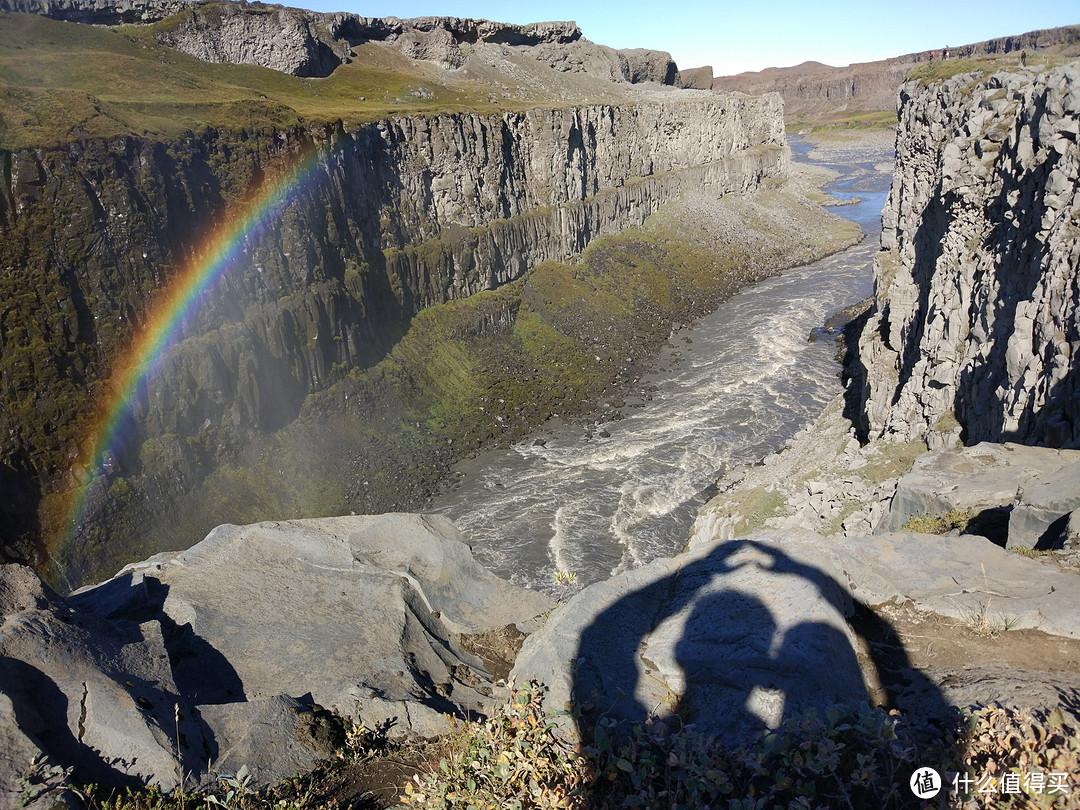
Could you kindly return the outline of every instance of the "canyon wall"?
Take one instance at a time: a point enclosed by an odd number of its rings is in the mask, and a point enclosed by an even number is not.
[[[13,526],[27,519],[42,482],[61,488],[84,482],[87,472],[74,466],[93,401],[106,397],[102,380],[161,290],[187,262],[196,262],[207,233],[245,207],[244,198],[314,151],[315,167],[260,230],[243,236],[235,263],[187,317],[180,341],[166,353],[138,398],[127,444],[102,464],[125,475],[147,462],[148,437],[181,437],[209,458],[292,420],[307,395],[380,358],[420,308],[496,287],[546,259],[567,260],[597,236],[637,225],[687,187],[722,192],[747,190],[786,167],[780,100],[767,98],[692,98],[628,105],[396,118],[373,123],[227,133],[210,129],[167,143],[127,137],[0,154],[0,299],[6,303],[0,332],[2,409],[0,479]]]
[[[668,85],[706,87],[700,81],[692,85],[678,76],[678,69],[668,52],[641,48],[619,50],[588,41],[575,23],[566,21],[542,22],[521,25],[478,19],[437,16],[409,19],[365,17],[346,12],[323,13],[273,4],[207,0],[0,0],[0,11],[38,14],[59,20],[100,25],[157,24],[154,36],[159,42],[207,62],[259,65],[300,77],[326,77],[354,56],[353,47],[372,42],[394,49],[410,59],[429,62],[447,71],[457,71],[475,54],[481,62],[501,57],[508,49],[562,73],[584,73],[603,80],[632,83],[651,82]]]
[[[882,250],[875,262],[875,307],[858,343],[863,428],[869,435],[904,440],[926,436],[932,447],[986,441],[1080,448],[1080,194],[1077,187],[1080,170],[1080,72],[1074,63],[1038,74],[1028,71],[962,75],[927,88],[911,82],[900,88],[895,177],[883,216]]]

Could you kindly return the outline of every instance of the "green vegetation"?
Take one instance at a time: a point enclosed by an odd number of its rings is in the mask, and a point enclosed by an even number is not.
[[[896,126],[896,113],[892,110],[836,110],[821,116],[810,118],[792,118],[786,121],[785,128],[789,134],[812,133],[817,137],[826,138],[842,138],[851,132],[884,131],[894,130]]]
[[[956,416],[955,410],[950,408],[946,410],[936,422],[934,426],[934,431],[942,433],[948,433],[961,426]]]
[[[929,450],[923,440],[914,440],[907,442],[881,442],[878,446],[878,453],[864,466],[858,469],[856,473],[870,484],[877,484],[891,478],[897,478],[910,470],[916,458]]]
[[[169,21],[153,26],[102,27],[61,22],[36,15],[0,12],[0,148],[12,150],[32,146],[47,146],[79,138],[132,134],[166,139],[204,127],[238,130],[291,126],[302,121],[373,121],[392,113],[430,114],[499,109],[482,88],[469,86],[452,87],[424,75],[409,59],[373,45],[360,46],[357,58],[324,79],[299,78],[256,66],[206,63],[157,43],[152,34]]]
[[[1015,546],[1007,549],[1012,553],[1025,557],[1035,559],[1042,557],[1053,555],[1053,550],[1047,549],[1039,550],[1030,548],[1026,546]]]
[[[898,808],[912,806],[908,780],[917,768],[929,766],[967,776],[968,791],[960,798],[980,808],[1067,808],[1074,799],[1070,791],[1029,791],[1022,781],[1016,791],[1002,791],[1003,780],[1034,773],[1063,775],[1066,786],[1080,783],[1080,735],[1075,720],[1056,709],[1049,713],[992,706],[963,715],[955,729],[926,747],[897,713],[874,708],[812,710],[740,747],[703,737],[685,728],[671,730],[655,717],[630,729],[618,729],[606,719],[599,722],[590,745],[571,745],[558,725],[569,718],[543,709],[543,687],[533,681],[517,691],[487,719],[455,723],[450,733],[430,747],[396,747],[363,729],[348,729],[344,743],[327,768],[256,793],[245,771],[222,778],[218,789],[166,796],[154,788],[118,792],[94,787],[79,790],[93,810],[271,810],[306,810],[323,807],[392,806],[395,792],[407,806],[442,808],[568,808],[575,810],[638,807],[757,809],[831,807]],[[70,773],[37,760],[22,781],[26,798],[69,787]],[[389,771],[390,784],[361,783],[351,792],[342,790],[346,772],[357,763],[409,763],[410,780],[398,766]],[[978,794],[976,778],[990,774],[995,792]],[[371,802],[371,787],[383,787],[384,803]]]
[[[1000,55],[986,56],[975,59],[960,58],[945,60],[937,59],[921,64],[909,73],[905,80],[917,81],[924,87],[966,73],[980,73],[987,76],[1000,70],[1020,68],[1020,56],[1014,53]],[[1038,71],[1050,69],[1066,63],[1077,57],[1031,51],[1026,53],[1026,68]]]
[[[967,528],[974,515],[968,510],[950,510],[943,515],[914,516],[905,521],[900,530],[928,534],[944,535],[954,530],[964,532]]]
[[[761,527],[768,518],[776,516],[786,502],[786,496],[780,491],[767,492],[764,487],[741,488],[725,504],[725,512],[730,515],[737,515],[739,519],[734,528],[734,536],[739,537],[745,536]]]

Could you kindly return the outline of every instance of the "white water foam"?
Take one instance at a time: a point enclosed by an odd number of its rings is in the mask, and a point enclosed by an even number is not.
[[[576,572],[575,588],[680,549],[706,489],[724,468],[756,460],[775,449],[818,414],[826,402],[840,390],[832,340],[808,342],[809,331],[834,312],[871,294],[869,263],[878,243],[875,232],[863,243],[844,252],[761,283],[735,297],[693,327],[681,331],[658,360],[660,370],[642,380],[642,388],[654,387],[651,400],[623,407],[623,419],[602,426],[611,436],[590,438],[585,425],[566,424],[544,432],[545,445],[534,445],[532,437],[510,449],[482,453],[464,480],[433,503],[434,510],[447,514],[459,525],[481,562],[504,577],[557,594],[554,571]],[[876,225],[889,181],[874,166],[885,163],[882,154],[855,153],[856,168],[838,181],[867,202],[837,209],[869,230]]]

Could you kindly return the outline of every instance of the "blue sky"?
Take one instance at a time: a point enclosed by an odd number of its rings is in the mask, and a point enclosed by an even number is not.
[[[883,3],[872,0],[768,0],[664,2],[641,3],[602,1],[500,2],[493,0],[277,0],[286,4],[324,11],[348,11],[367,16],[409,17],[435,15],[481,18],[520,23],[548,20],[576,20],[589,40],[617,48],[646,47],[670,51],[681,68],[712,64],[717,75],[797,64],[811,59],[838,66],[1027,32],[1035,29],[1080,24],[1080,4],[1075,0],[979,0],[972,2],[917,0]]]

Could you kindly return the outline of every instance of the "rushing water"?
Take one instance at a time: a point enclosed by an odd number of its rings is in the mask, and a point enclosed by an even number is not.
[[[555,571],[575,572],[573,589],[680,549],[708,488],[723,470],[772,452],[817,415],[840,388],[833,340],[808,341],[808,334],[831,314],[871,294],[871,257],[877,249],[880,215],[890,180],[891,152],[881,149],[816,150],[799,141],[791,143],[795,160],[836,168],[842,176],[827,189],[837,198],[856,201],[833,210],[859,223],[868,238],[843,252],[750,287],[705,318],[678,333],[657,361],[657,369],[634,389],[645,393],[620,409],[623,418],[600,425],[554,423],[510,449],[489,451],[459,466],[460,482],[433,502],[432,510],[446,514],[459,526],[479,560],[501,576],[550,592],[556,592]]]

